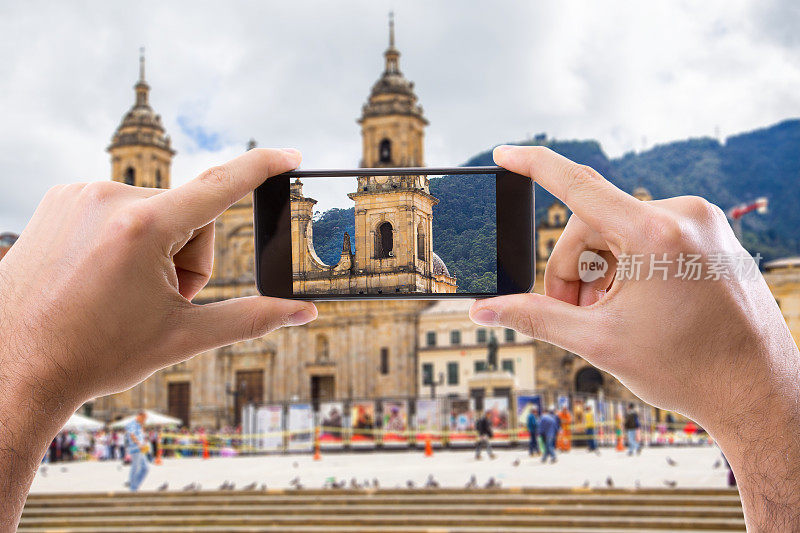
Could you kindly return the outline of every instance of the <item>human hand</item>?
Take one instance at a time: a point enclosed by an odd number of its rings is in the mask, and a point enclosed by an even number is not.
[[[190,302],[211,276],[213,259],[214,219],[268,177],[295,168],[301,160],[298,151],[254,149],[223,165],[207,171],[184,186],[167,191],[133,187],[113,182],[98,182],[54,187],[47,193],[22,235],[0,264],[0,320],[18,356],[9,355],[3,363],[22,376],[29,376],[49,394],[54,392],[78,402],[131,387],[159,369],[184,360],[200,352],[242,340],[259,337],[280,326],[302,324],[316,318],[314,304],[256,296],[197,306]]]
[[[314,304],[256,296],[195,306],[191,301],[210,278],[213,261],[214,219],[270,176],[296,168],[300,161],[299,151],[254,149],[219,167],[212,168],[184,186],[171,190],[143,189],[112,182],[101,182],[56,186],[47,193],[20,237],[0,263],[0,414],[0,526],[15,525],[38,462],[51,438],[81,404],[93,397],[128,389],[158,370],[210,349],[261,336],[280,326],[304,324],[317,317]]]
[[[757,448],[764,464],[768,463],[763,448],[778,433],[782,438],[769,452],[779,452],[779,465],[799,456],[797,386],[800,381],[800,356],[785,321],[763,278],[749,259],[743,264],[751,266],[750,275],[731,276],[727,279],[705,279],[708,269],[703,267],[701,280],[682,279],[679,275],[680,260],[697,254],[706,268],[715,257],[739,259],[746,254],[733,233],[722,210],[702,199],[688,196],[643,203],[618,189],[590,168],[576,164],[542,147],[498,147],[493,154],[498,165],[532,178],[566,204],[574,213],[556,244],[545,270],[545,294],[522,294],[479,300],[471,307],[470,316],[477,324],[505,326],[578,354],[597,367],[611,373],[639,397],[653,405],[685,414],[701,423],[720,442],[739,479],[748,473],[747,457]],[[581,281],[578,259],[584,251],[596,252],[610,264],[604,276],[592,281]],[[618,261],[626,261],[630,267],[635,256],[643,262],[638,280],[616,276]],[[800,475],[771,471],[776,479],[793,479],[795,488]],[[666,272],[656,269],[649,280],[650,270],[666,258]],[[756,468],[753,474],[763,480],[768,468]],[[788,490],[777,500],[799,499]],[[753,517],[753,498],[744,505]]]

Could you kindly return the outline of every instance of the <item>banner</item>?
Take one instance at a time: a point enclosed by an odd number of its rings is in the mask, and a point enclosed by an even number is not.
[[[437,443],[441,442],[442,420],[442,414],[440,401],[435,399],[418,399],[416,402],[416,415],[417,443],[423,442],[427,435],[430,435],[433,442]]]
[[[570,405],[569,396],[567,395],[558,395],[557,402],[557,410],[560,411],[565,408],[569,411]]]
[[[373,447],[375,443],[374,435],[375,423],[375,403],[372,401],[356,401],[352,403],[351,412],[351,427],[352,433],[351,442],[351,446],[356,447]]]
[[[543,412],[542,398],[541,395],[521,395],[517,397],[517,430],[516,434],[518,438],[529,439],[529,434],[527,428],[527,418],[533,407],[538,421]]]
[[[493,440],[500,440],[508,438],[509,420],[508,397],[486,397],[484,400],[484,409],[488,414],[489,421],[494,434]]]
[[[290,404],[288,410],[288,414],[289,450],[295,450],[311,451],[313,445],[313,414],[311,404]]]
[[[451,399],[450,402],[449,439],[451,443],[455,444],[472,443],[475,439],[475,435],[473,434],[474,424],[473,412],[471,408],[471,400],[465,399]]]
[[[263,451],[277,451],[282,449],[283,445],[283,410],[281,405],[270,405],[257,408],[256,413],[256,432],[259,436],[259,444],[258,448]]]
[[[408,410],[406,401],[386,400],[382,402],[382,417],[383,443],[385,447],[402,446],[407,446],[408,442],[408,437],[406,433],[408,426]]]
[[[320,404],[320,424],[321,428],[320,435],[320,446],[327,449],[343,448],[344,438],[343,432],[346,427],[344,406],[342,402],[324,402]]]

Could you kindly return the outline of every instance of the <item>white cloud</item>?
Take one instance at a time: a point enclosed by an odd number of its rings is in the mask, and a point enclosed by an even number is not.
[[[241,152],[251,136],[262,146],[294,146],[304,151],[304,168],[357,166],[361,147],[356,117],[382,67],[382,52],[386,45],[386,14],[393,3],[366,0],[334,2],[163,2],[7,3],[0,21],[0,230],[21,230],[46,189],[55,183],[108,178],[110,165],[105,149],[120,118],[132,103],[139,45],[146,45],[152,104],[161,115],[179,153],[173,165],[174,184],[181,184],[207,167]],[[611,156],[649,144],[692,136],[735,133],[798,115],[800,108],[799,9],[787,1],[628,2],[414,1],[395,4],[402,71],[413,81],[431,124],[427,131],[426,158],[429,165],[455,165],[495,144],[543,131],[561,138],[598,138]],[[179,115],[222,140],[219,151],[202,151],[177,125]]]

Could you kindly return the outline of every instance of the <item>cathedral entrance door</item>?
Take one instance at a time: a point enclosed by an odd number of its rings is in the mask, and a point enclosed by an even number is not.
[[[182,382],[174,382],[168,383],[167,408],[168,414],[181,419],[183,426],[190,427],[190,384],[187,380]]]
[[[334,399],[335,389],[335,379],[333,375],[316,375],[311,377],[311,395],[312,403],[315,409],[318,410],[320,401],[329,401]]]
[[[264,370],[244,370],[236,372],[236,379],[235,410],[234,414],[235,426],[238,426],[241,422],[242,407],[250,403],[259,404],[263,403],[264,383]]]

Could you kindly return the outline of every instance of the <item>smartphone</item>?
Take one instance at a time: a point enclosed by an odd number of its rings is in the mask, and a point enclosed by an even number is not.
[[[534,283],[534,201],[532,180],[499,167],[459,167],[455,168],[363,168],[352,170],[316,170],[292,171],[268,179],[254,191],[255,269],[257,287],[261,295],[302,300],[471,298],[529,292]]]

